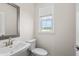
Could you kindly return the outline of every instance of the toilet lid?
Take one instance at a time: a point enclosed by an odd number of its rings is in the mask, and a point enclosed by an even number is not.
[[[48,54],[47,51],[41,48],[36,48],[32,50],[33,53],[39,55],[47,55]]]

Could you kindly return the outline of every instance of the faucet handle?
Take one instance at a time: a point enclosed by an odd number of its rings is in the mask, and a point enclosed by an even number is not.
[[[5,47],[9,45],[8,44],[7,42],[3,42],[4,45],[5,43]]]
[[[14,40],[9,41],[11,42],[12,45],[14,41]]]

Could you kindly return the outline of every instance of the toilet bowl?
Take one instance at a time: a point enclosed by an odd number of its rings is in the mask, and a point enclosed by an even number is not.
[[[31,39],[33,40],[26,41],[31,44],[30,48],[28,49],[31,51],[31,55],[34,56],[44,56],[48,55],[48,53],[45,49],[41,48],[36,48],[36,39]]]
[[[46,56],[48,54],[46,50],[41,48],[36,48],[31,51],[32,52],[34,56]]]

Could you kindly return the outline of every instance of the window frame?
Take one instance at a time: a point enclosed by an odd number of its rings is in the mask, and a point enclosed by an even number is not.
[[[54,22],[54,18],[52,14],[48,14],[50,15],[39,16],[39,29],[39,33],[54,33],[54,29],[55,23]],[[41,21],[42,19],[40,17],[46,17],[47,16],[52,16],[52,21],[51,19],[52,25],[52,29],[49,31],[43,31],[41,30],[41,26],[40,23],[41,25]]]

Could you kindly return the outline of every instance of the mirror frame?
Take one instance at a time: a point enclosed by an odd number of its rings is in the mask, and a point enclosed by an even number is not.
[[[15,35],[2,35],[0,38],[0,40],[7,39],[10,37],[13,38],[21,36],[20,35],[20,7],[16,5],[13,3],[4,3],[7,4],[17,9],[17,34]]]

